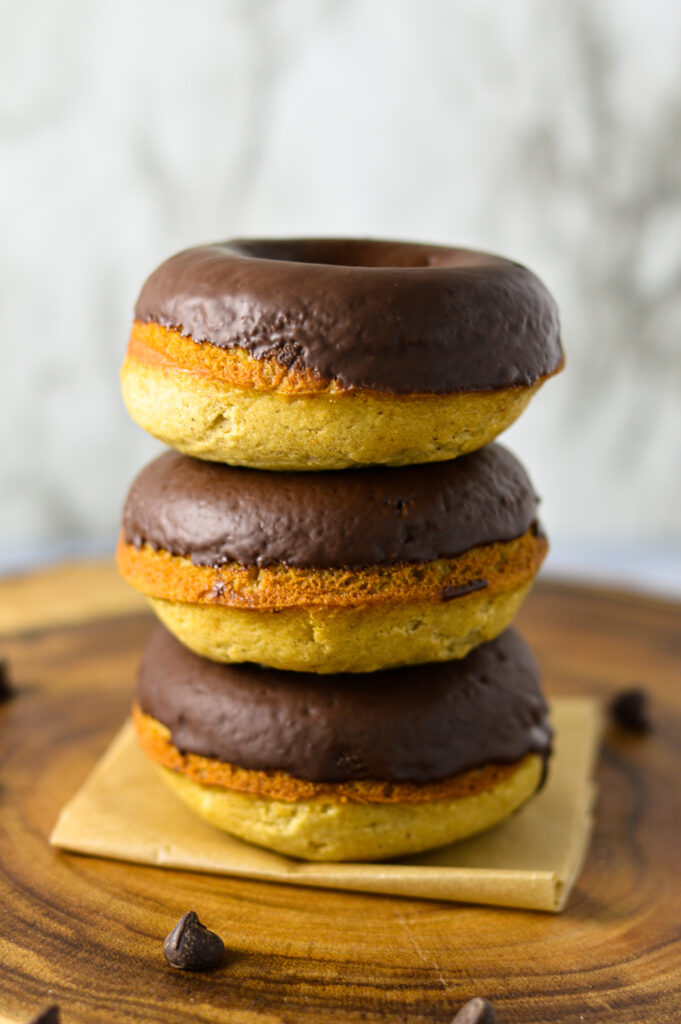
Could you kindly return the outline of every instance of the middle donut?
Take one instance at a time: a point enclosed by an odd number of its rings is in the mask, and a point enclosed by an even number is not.
[[[204,462],[171,451],[147,465],[134,482],[125,505],[118,554],[119,569],[128,582],[147,596],[162,622],[190,649],[217,662],[254,662],[274,668],[320,673],[369,672],[389,667],[461,658],[477,645],[498,635],[510,624],[545,555],[548,545],[537,520],[538,499],[521,464],[501,445],[492,445],[452,461],[398,468],[377,468],[311,474],[302,472],[274,473]]]

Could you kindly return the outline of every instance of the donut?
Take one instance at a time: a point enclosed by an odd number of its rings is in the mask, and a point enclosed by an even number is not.
[[[451,459],[489,443],[518,417],[543,381],[563,368],[556,304],[542,283],[525,267],[497,256],[468,250],[408,243],[342,239],[237,240],[189,249],[170,258],[149,276],[140,294],[121,376],[124,402],[135,422],[168,445],[197,458],[269,470],[325,470],[373,464],[401,465]]]
[[[254,665],[220,665],[194,655],[159,625],[152,635],[143,656],[133,714],[140,744],[168,784],[193,811],[235,836],[290,856],[314,860],[377,860],[446,844],[494,825],[524,803],[541,785],[551,744],[551,731],[533,657],[519,635],[511,630],[477,648],[463,660],[377,672],[364,681],[353,675],[329,676],[321,687],[307,673],[281,672]]]
[[[546,553],[547,543],[537,521],[537,498],[522,466],[505,448],[495,444],[455,460],[407,467],[375,467],[334,472],[268,472],[201,461],[170,450],[148,465],[135,480],[125,503],[117,564],[126,581],[147,596],[163,624],[196,653],[221,662],[251,661],[274,668],[322,673],[369,672],[387,667],[463,657],[474,645],[497,635],[510,624]]]

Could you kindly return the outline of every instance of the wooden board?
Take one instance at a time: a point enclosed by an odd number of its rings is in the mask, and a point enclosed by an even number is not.
[[[600,796],[596,832],[587,865],[563,916],[320,891],[140,867],[59,853],[45,841],[59,810],[84,778],[127,713],[137,660],[151,619],[107,597],[107,580],[115,588],[113,570],[85,568],[93,590],[70,568],[69,615],[59,610],[64,573],[0,584],[0,629],[10,620],[11,631],[0,637],[0,649],[8,656],[19,694],[0,710],[0,1014],[21,1022],[52,1000],[61,1003],[63,1024],[127,1021],[346,1024],[358,1022],[449,1022],[460,1004],[479,993],[494,1001],[502,1024],[538,1024],[551,1021],[671,1022],[681,1020],[681,609],[678,605],[620,594],[539,583],[518,621],[539,657],[549,693],[591,693],[607,699],[617,688],[641,682],[651,690],[656,731],[645,739],[611,732],[606,737],[599,773]],[[231,954],[225,967],[212,975],[189,975],[167,968],[161,956],[162,939],[181,913],[191,908],[224,937]],[[21,591],[25,607],[24,631],[11,595]]]

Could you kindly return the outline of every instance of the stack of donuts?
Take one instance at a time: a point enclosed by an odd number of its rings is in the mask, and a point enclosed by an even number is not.
[[[563,364],[556,305],[540,281],[523,266],[482,252],[376,240],[240,240],[198,247],[173,256],[152,273],[142,288],[122,373],[124,400],[135,422],[172,447],[140,472],[126,500],[117,560],[123,577],[148,598],[160,621],[143,656],[133,714],[139,741],[166,783],[197,813],[237,837],[291,856],[314,860],[378,860],[435,847],[486,829],[514,812],[542,786],[552,733],[534,659],[511,623],[547,552],[535,492],[520,462],[493,439],[514,421],[543,382]]]

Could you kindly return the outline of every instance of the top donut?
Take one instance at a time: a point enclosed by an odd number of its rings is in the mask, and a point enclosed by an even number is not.
[[[377,463],[396,465],[449,459],[487,444],[515,420],[542,382],[563,366],[556,304],[542,283],[527,268],[496,256],[468,250],[408,243],[345,239],[241,240],[192,248],[170,258],[149,277],[141,290],[122,374],[124,398],[131,415],[145,429],[177,449],[200,458],[270,470],[322,470]]]

